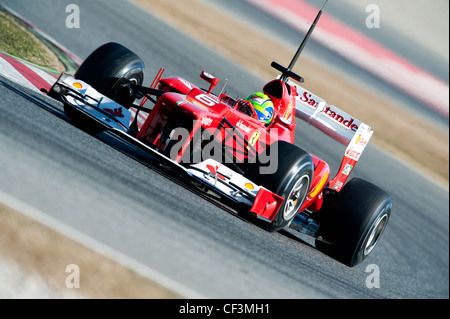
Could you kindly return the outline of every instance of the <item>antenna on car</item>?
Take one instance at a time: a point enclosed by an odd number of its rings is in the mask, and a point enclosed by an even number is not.
[[[320,18],[322,14],[324,8],[328,1],[326,0],[308,31],[294,56],[287,68],[282,66],[276,62],[272,62],[271,66],[278,70],[282,72],[281,79],[285,83],[288,79],[290,77],[299,82],[302,83],[304,82],[304,79],[300,76],[291,71],[292,70],[297,61],[305,46]]]
[[[229,81],[227,78],[225,81],[225,83],[219,95],[220,96],[225,92],[227,92],[225,90],[227,85]]]

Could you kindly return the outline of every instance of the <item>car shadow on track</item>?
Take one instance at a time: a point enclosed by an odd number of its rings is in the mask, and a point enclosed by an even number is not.
[[[40,93],[38,92],[26,87],[19,87],[14,84],[7,79],[3,78],[0,78],[0,84],[15,94],[16,94],[22,98],[27,100],[56,116],[63,119],[68,119],[65,115],[61,103],[61,108],[60,108],[54,104],[60,103],[55,100],[42,94],[47,92],[43,91]],[[53,101],[55,103],[49,103]]]

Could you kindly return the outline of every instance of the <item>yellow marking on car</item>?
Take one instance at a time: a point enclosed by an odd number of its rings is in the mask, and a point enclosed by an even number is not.
[[[320,192],[327,181],[328,179],[328,173],[325,173],[323,177],[322,177],[320,181],[314,189],[309,195],[310,198],[313,198]]]

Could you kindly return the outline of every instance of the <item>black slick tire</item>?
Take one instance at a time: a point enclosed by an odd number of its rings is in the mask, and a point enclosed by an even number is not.
[[[313,177],[314,167],[311,156],[306,152],[294,145],[283,141],[279,141],[271,145],[269,157],[270,159],[269,165],[262,165],[259,163],[251,165],[246,175],[254,182],[268,189],[278,195],[284,198],[284,202],[271,223],[266,223],[265,228],[271,232],[278,231],[288,226],[297,214],[305,199],[309,192]],[[274,159],[276,162],[276,171],[272,172],[274,163]]]
[[[350,267],[356,266],[366,259],[373,250],[383,233],[390,218],[392,206],[392,199],[385,191],[369,182],[359,178],[352,178],[342,189],[339,193],[324,202],[324,205],[320,211],[320,224],[319,233],[326,242],[320,240],[316,240],[316,248],[326,254]]]

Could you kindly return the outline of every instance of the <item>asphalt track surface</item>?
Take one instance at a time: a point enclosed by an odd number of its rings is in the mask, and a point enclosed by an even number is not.
[[[216,203],[200,196],[162,171],[153,161],[107,134],[91,136],[73,126],[64,116],[61,104],[36,91],[26,89],[0,75],[0,112],[0,190],[20,200],[71,227],[175,281],[192,292],[188,297],[233,298],[449,298],[449,246],[448,191],[371,144],[352,174],[370,181],[385,189],[393,198],[393,214],[385,233],[373,253],[365,262],[354,268],[349,268],[318,252],[303,238],[293,238],[290,233],[270,233],[234,215]],[[146,82],[150,82],[160,66],[166,67],[166,75],[179,75],[195,83],[201,84],[198,74],[203,70],[207,70],[222,79],[229,79],[228,94],[243,96],[262,87],[263,83],[249,72],[126,1],[76,1],[82,11],[81,29],[66,29],[65,24],[65,7],[73,1],[32,0],[12,1],[2,1],[82,59],[98,46],[109,41],[120,42],[138,54],[146,63]],[[299,123],[296,133],[298,145],[328,161],[334,173],[345,149],[314,129]],[[376,264],[380,271],[380,288],[367,288],[367,266]]]

